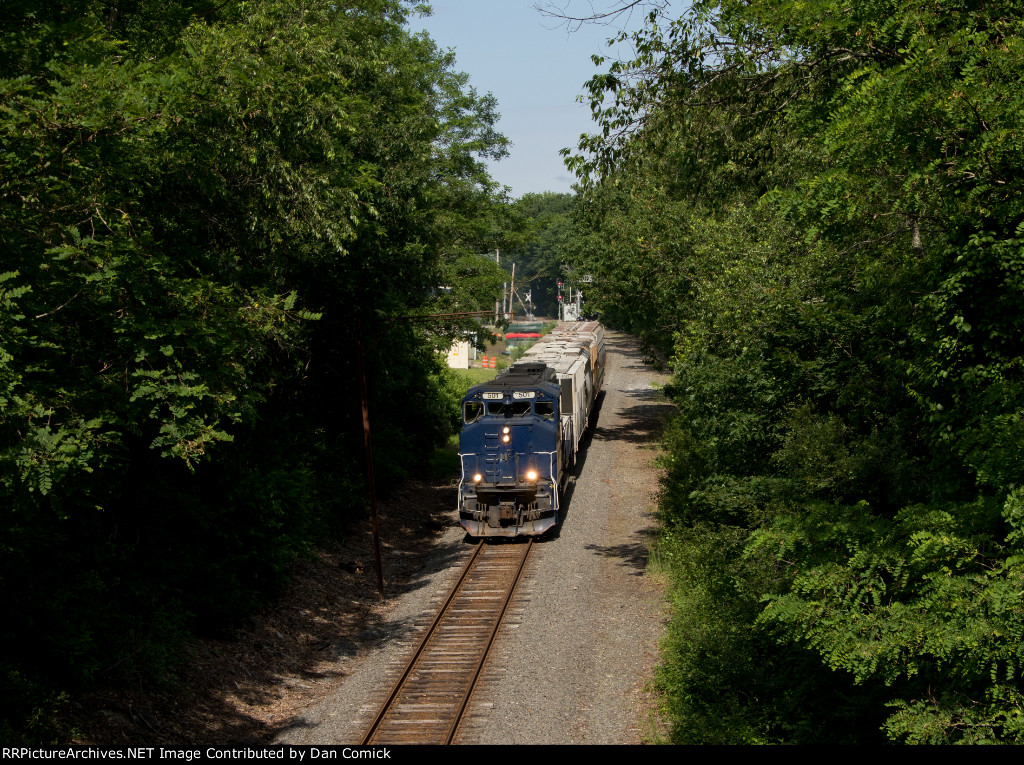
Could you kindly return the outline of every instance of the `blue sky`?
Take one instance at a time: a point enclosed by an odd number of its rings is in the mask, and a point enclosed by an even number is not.
[[[610,55],[605,42],[617,32],[616,28],[588,23],[574,30],[534,9],[537,0],[434,0],[432,17],[411,19],[410,27],[414,32],[424,28],[442,49],[455,49],[457,69],[470,75],[470,83],[480,94],[491,92],[496,96],[501,117],[498,129],[512,141],[510,156],[490,166],[493,177],[501,184],[511,187],[514,198],[530,192],[569,192],[574,179],[566,169],[558,152],[564,147],[575,147],[581,133],[596,131],[587,105],[575,102],[584,91],[584,82],[598,71],[591,59],[592,54]],[[580,15],[615,7],[617,0],[560,0],[559,6]],[[619,17],[614,23],[632,29],[642,25],[644,13],[633,11],[631,18]],[[627,46],[622,53],[627,56],[631,51]]]

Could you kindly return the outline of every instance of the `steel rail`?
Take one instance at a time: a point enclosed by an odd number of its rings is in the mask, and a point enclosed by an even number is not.
[[[481,651],[477,665],[472,678],[463,696],[458,710],[451,723],[446,737],[445,744],[451,744],[462,718],[469,700],[477,682],[498,631],[502,623],[509,604],[519,582],[521,575],[534,544],[534,539],[530,538],[526,544],[526,548],[515,574],[509,586],[508,592],[491,630],[486,643]]]
[[[429,738],[431,743],[452,743],[522,575],[533,544],[532,538],[522,545],[522,551],[517,555],[505,545],[489,545],[481,541],[448,594],[362,738],[363,746],[380,737],[398,739],[382,743],[425,743],[422,738]],[[493,552],[489,555],[482,553],[485,547]]]
[[[408,677],[430,638],[441,621],[443,616],[478,558],[484,545],[481,540],[464,566],[458,580],[452,588],[434,620],[422,638],[415,651],[388,696],[363,738],[361,744],[367,745],[386,714],[390,709],[395,698]]]

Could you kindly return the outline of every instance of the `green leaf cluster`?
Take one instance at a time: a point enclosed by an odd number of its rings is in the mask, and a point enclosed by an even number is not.
[[[474,93],[448,53],[406,27],[410,7],[398,0],[336,2],[91,0],[43,4],[14,0],[0,9],[0,502],[0,586],[5,594],[0,677],[12,678],[0,710],[16,729],[36,703],[18,689],[57,688],[164,672],[188,634],[228,623],[262,602],[283,579],[289,563],[323,535],[336,533],[366,510],[357,355],[361,337],[366,354],[379,473],[387,482],[450,434],[457,409],[436,353],[476,324],[465,319],[423,324],[407,317],[493,308],[502,272],[475,254],[504,244],[514,224],[506,198],[487,174],[483,160],[505,154],[493,96]]]
[[[572,221],[574,204],[572,195],[547,192],[539,194],[526,194],[516,201],[513,210],[522,218],[523,228],[520,237],[502,257],[503,265],[516,263],[516,291],[530,290],[535,315],[558,317],[557,281],[566,278],[562,265],[570,262],[574,235]]]
[[[1024,72],[1024,8],[1019,3],[701,2],[679,19],[659,8],[633,40],[637,59],[616,64],[588,84],[599,128],[569,160],[581,178],[580,264],[596,275],[591,295],[611,321],[638,334],[671,364],[678,415],[667,435],[663,495],[667,566],[679,580],[663,675],[677,740],[810,742],[890,739],[916,743],[1020,742],[1024,647],[1020,523],[1022,379],[1022,228],[1024,201],[1020,79]],[[714,694],[699,688],[710,673]]]

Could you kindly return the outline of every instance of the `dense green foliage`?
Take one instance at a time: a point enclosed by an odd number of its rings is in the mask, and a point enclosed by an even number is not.
[[[541,194],[526,193],[514,204],[514,210],[526,224],[522,236],[503,257],[503,265],[515,262],[517,291],[525,297],[524,289],[531,291],[535,314],[539,316],[558,316],[557,280],[565,277],[562,267],[570,258],[572,235],[572,219],[573,199],[571,195],[546,192]]]
[[[671,359],[677,416],[666,438],[665,534],[660,553],[675,583],[674,612],[662,675],[677,741],[893,741],[935,743],[1024,741],[1024,344],[1024,95],[1024,5],[1014,2],[752,2],[708,0],[677,20],[656,11],[635,41],[638,57],[591,81],[594,111],[603,129],[571,160],[581,177],[588,253],[582,261],[598,280],[591,294],[610,318]]]
[[[477,96],[429,38],[410,35],[404,24],[409,8],[398,0],[282,1],[67,0],[47,3],[13,0],[0,7],[0,348],[0,588],[4,592],[0,689],[3,739],[12,741],[42,694],[162,671],[182,637],[228,623],[265,599],[296,555],[365,510],[362,439],[356,357],[359,334],[366,339],[378,476],[393,477],[431,446],[445,441],[457,418],[457,394],[436,356],[468,324],[394,321],[404,316],[490,308],[500,287],[502,272],[474,254],[502,245],[511,217],[482,160],[504,155],[506,140],[494,132],[494,98]]]

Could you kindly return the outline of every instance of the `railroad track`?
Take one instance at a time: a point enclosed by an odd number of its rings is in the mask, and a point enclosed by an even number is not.
[[[479,543],[457,582],[441,607],[433,623],[426,631],[411,659],[363,737],[362,744],[448,744],[452,742],[533,545],[529,542],[497,544]]]

